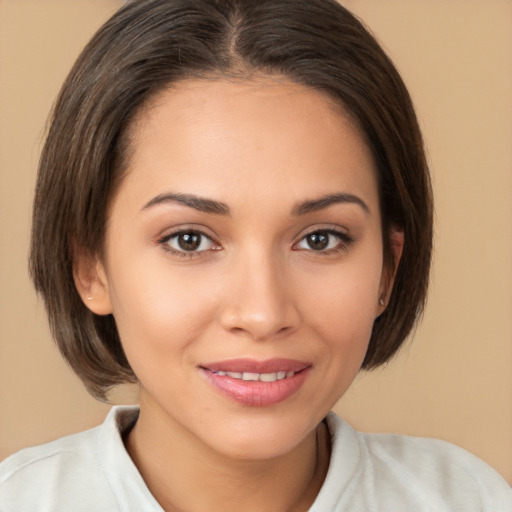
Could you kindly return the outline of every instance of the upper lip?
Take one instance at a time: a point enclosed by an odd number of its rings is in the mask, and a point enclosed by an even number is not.
[[[245,359],[236,359],[207,363],[200,366],[213,372],[223,371],[226,372],[237,372],[241,373],[245,372],[256,373],[272,373],[280,371],[292,372],[298,372],[311,366],[311,363],[302,361],[282,358],[276,358],[265,360]]]

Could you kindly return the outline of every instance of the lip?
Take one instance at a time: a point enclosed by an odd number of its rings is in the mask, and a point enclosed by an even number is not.
[[[250,359],[239,359],[215,362],[202,365],[199,368],[210,384],[224,396],[242,405],[254,407],[266,407],[278,404],[289,398],[299,390],[309,375],[312,365],[311,363],[296,360],[276,358],[262,361]],[[289,372],[294,372],[293,376],[271,382],[253,381],[245,381],[225,375],[216,375],[218,371],[242,373],[276,373],[280,371]]]
[[[298,372],[310,367],[311,363],[302,361],[280,358],[276,358],[265,360],[259,360],[244,358],[208,363],[200,366],[213,372],[223,371],[230,372],[238,372],[271,373],[281,371],[288,371]]]

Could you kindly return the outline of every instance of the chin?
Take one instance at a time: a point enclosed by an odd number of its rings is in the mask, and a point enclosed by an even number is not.
[[[283,456],[291,452],[307,439],[309,435],[313,435],[318,424],[323,418],[317,421],[299,420],[289,417],[276,409],[271,413],[267,412],[261,418],[254,418],[254,414],[249,414],[244,417],[231,421],[225,420],[215,428],[208,429],[208,439],[202,440],[215,450],[230,458],[238,460],[266,460]]]

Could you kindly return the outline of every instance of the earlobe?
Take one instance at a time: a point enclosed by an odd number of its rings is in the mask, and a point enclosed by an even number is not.
[[[105,272],[104,267],[99,258],[84,254],[75,257],[73,274],[76,288],[86,307],[94,313],[98,315],[107,315],[112,313],[107,277]]]

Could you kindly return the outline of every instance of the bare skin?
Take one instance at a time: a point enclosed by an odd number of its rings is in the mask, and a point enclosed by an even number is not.
[[[161,433],[163,442],[159,445],[138,443],[148,437],[141,430],[144,424],[138,423],[135,432],[127,438],[126,447],[153,495],[166,512],[216,511],[221,503],[226,512],[243,510],[248,512],[266,510],[273,512],[306,512],[313,503],[321,487],[328,469],[330,450],[329,435],[325,423],[321,423],[316,431],[311,433],[294,451],[269,461],[231,460],[227,461],[204,445],[198,448],[195,442],[183,444],[183,438],[169,435],[168,431]],[[165,457],[168,453],[176,454],[171,461]],[[174,460],[179,460],[180,464],[176,465]],[[188,452],[184,453],[183,446]]]
[[[76,284],[87,306],[97,314],[113,314],[128,359],[140,383],[140,418],[126,440],[127,449],[157,501],[169,512],[243,511],[296,512],[308,510],[320,490],[328,468],[329,443],[323,419],[355,378],[364,359],[374,320],[384,309],[379,300],[391,292],[393,272],[384,267],[380,210],[376,174],[371,154],[357,126],[322,94],[286,81],[266,78],[259,81],[190,80],[176,85],[153,99],[132,126],[128,169],[110,208],[104,258],[83,257],[77,266]],[[403,238],[398,232],[391,234],[397,263]]]

